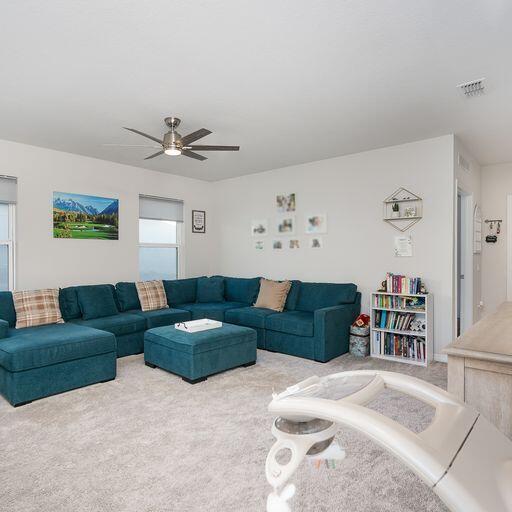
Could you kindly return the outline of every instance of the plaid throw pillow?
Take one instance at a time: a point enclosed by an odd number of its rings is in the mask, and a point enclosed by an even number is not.
[[[151,281],[135,282],[142,311],[158,310],[168,308],[167,299],[163,283],[160,279]]]
[[[16,315],[16,329],[41,325],[61,323],[64,323],[59,306],[59,289],[41,289],[30,291],[17,291],[13,292],[13,298]]]

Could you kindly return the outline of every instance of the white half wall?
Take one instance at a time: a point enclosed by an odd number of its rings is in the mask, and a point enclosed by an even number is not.
[[[190,276],[210,273],[215,271],[210,253],[211,234],[207,223],[207,234],[192,234],[190,225],[191,209],[207,210],[207,222],[212,223],[210,183],[57,151],[0,140],[0,173],[18,177],[18,201],[16,231],[17,244],[16,263],[16,288],[23,289],[64,286],[76,284],[113,283],[123,280],[138,280],[138,231],[139,193],[184,200],[185,209],[184,236],[184,274]],[[92,240],[54,239],[52,227],[52,199],[54,191],[69,192],[119,198],[119,241]]]
[[[432,139],[250,175],[214,183],[216,204],[217,272],[226,275],[251,276],[260,275],[275,279],[294,278],[308,281],[355,282],[363,293],[363,311],[369,311],[369,294],[378,288],[387,271],[421,277],[434,295],[435,313],[435,353],[440,354],[441,348],[452,341],[454,177],[453,164],[454,138],[450,135]],[[383,200],[401,186],[423,198],[424,218],[407,232],[413,238],[413,258],[394,257],[394,237],[403,234],[383,221]],[[277,238],[275,227],[277,216],[275,202],[276,194],[295,192],[297,197],[296,237],[301,243],[301,249],[276,251],[271,248],[272,240]],[[328,234],[322,235],[324,248],[315,250],[307,247],[309,236],[304,233],[305,215],[327,213]],[[250,230],[252,219],[268,219],[270,235],[260,238],[266,242],[264,250],[255,250]]]
[[[498,165],[487,166],[482,168],[482,211],[483,219],[502,219],[501,230],[496,243],[489,243],[483,242],[482,255],[482,293],[484,305],[483,315],[487,315],[495,311],[498,306],[507,299],[507,228],[507,196],[512,194],[512,162]],[[483,238],[489,233],[489,226],[483,223]]]

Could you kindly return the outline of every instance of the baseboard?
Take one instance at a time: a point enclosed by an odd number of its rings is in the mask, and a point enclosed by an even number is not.
[[[447,356],[446,354],[442,354],[434,353],[434,360],[440,362],[447,363]]]

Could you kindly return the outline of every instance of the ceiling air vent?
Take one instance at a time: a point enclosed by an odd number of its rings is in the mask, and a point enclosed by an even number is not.
[[[466,97],[471,97],[484,94],[485,84],[484,86],[485,77],[480,79],[474,80],[466,83],[460,84],[457,87],[462,90]]]

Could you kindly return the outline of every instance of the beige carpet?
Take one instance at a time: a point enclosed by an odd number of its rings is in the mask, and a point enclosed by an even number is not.
[[[105,511],[154,512],[174,511],[263,512],[268,488],[264,474],[265,457],[274,440],[270,432],[271,418],[266,409],[273,389],[279,390],[313,374],[321,375],[347,369],[379,368],[413,374],[441,386],[446,384],[446,366],[437,362],[426,370],[405,365],[344,356],[326,365],[283,355],[259,351],[257,366],[229,371],[192,386],[165,371],[144,367],[142,355],[118,359],[118,379],[112,381],[41,400],[15,410],[0,397],[0,510],[18,512],[101,512]],[[412,511],[437,512],[446,510],[434,494],[400,463],[361,435],[345,429],[337,437],[347,450],[347,459],[337,469],[317,468],[304,463],[295,478],[299,493],[293,500],[293,511],[399,512]],[[387,392],[374,407],[412,428],[420,430],[430,420],[432,411],[413,399]]]

